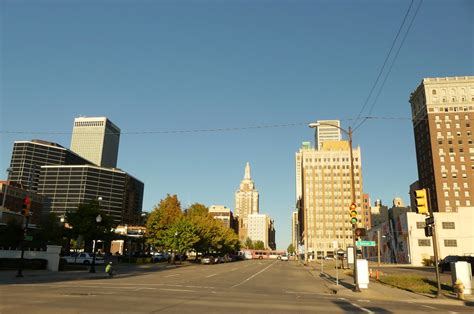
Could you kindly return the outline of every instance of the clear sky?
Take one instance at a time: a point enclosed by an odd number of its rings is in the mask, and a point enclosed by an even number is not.
[[[0,0],[1,79],[0,162],[0,178],[5,178],[15,140],[45,139],[69,147],[73,121],[78,116],[108,116],[122,131],[117,166],[145,182],[143,210],[148,211],[169,193],[177,194],[184,206],[196,202],[234,207],[234,195],[244,175],[245,162],[250,161],[253,179],[260,194],[260,211],[275,218],[278,248],[286,248],[291,240],[291,215],[295,202],[294,156],[302,141],[313,140],[313,131],[305,124],[320,119],[340,119],[344,128],[353,125],[371,89],[408,8],[412,0],[388,1],[249,1],[176,1]],[[364,190],[372,197],[389,205],[396,195],[408,201],[408,186],[417,179],[417,172],[413,132],[410,116],[409,95],[425,77],[474,75],[473,35],[474,1],[425,0],[422,4],[372,112],[372,116],[398,119],[371,119],[354,132],[354,144],[361,146]],[[291,126],[206,132],[166,133],[172,131],[252,127],[295,123]],[[415,0],[406,22],[411,20],[420,0]],[[406,29],[406,25],[393,52],[397,50]],[[370,101],[362,116],[369,115]]]

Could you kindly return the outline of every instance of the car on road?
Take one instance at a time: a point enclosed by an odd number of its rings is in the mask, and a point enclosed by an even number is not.
[[[211,256],[205,256],[201,258],[201,264],[214,264],[215,262],[215,257]]]
[[[464,256],[448,255],[438,263],[438,265],[440,272],[449,271],[451,270],[451,263],[454,263],[460,261],[465,261],[469,263],[471,267],[471,272],[474,272],[474,257],[470,256]]]
[[[169,256],[169,254],[165,252],[157,252],[153,254],[152,259],[152,260],[154,263],[159,262],[167,261]]]
[[[284,254],[285,255],[281,255],[280,260],[283,261],[288,261],[289,259],[288,255]]]
[[[67,263],[72,264],[83,264],[87,265],[92,264],[94,258],[92,253],[80,252],[82,253],[74,253],[68,256],[64,256],[62,257]],[[103,257],[96,254],[95,260],[95,264],[104,264],[105,262]]]

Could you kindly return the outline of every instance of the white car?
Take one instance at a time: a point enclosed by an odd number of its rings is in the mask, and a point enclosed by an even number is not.
[[[281,255],[280,260],[283,261],[288,261],[289,259],[288,255]]]
[[[83,264],[87,265],[92,264],[93,258],[93,257],[92,253],[86,253],[82,252],[84,253],[75,253],[69,256],[65,256],[61,258],[65,259],[68,263],[75,264]],[[95,264],[105,264],[104,260],[102,256],[97,256],[96,254],[95,260]]]

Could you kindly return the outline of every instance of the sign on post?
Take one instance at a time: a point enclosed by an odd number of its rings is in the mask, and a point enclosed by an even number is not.
[[[356,241],[356,246],[368,246],[373,247],[371,246],[376,246],[375,241],[369,241],[363,240],[361,241]]]
[[[428,225],[433,225],[434,223],[434,217],[432,216],[428,217],[425,219],[425,224]]]

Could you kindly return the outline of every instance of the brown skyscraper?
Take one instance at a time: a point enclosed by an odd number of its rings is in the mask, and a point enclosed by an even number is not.
[[[434,211],[445,212],[456,212],[459,207],[474,206],[474,152],[473,135],[474,113],[474,75],[464,77],[425,78],[410,97],[416,149],[419,183],[420,188],[429,188],[432,207]]]

